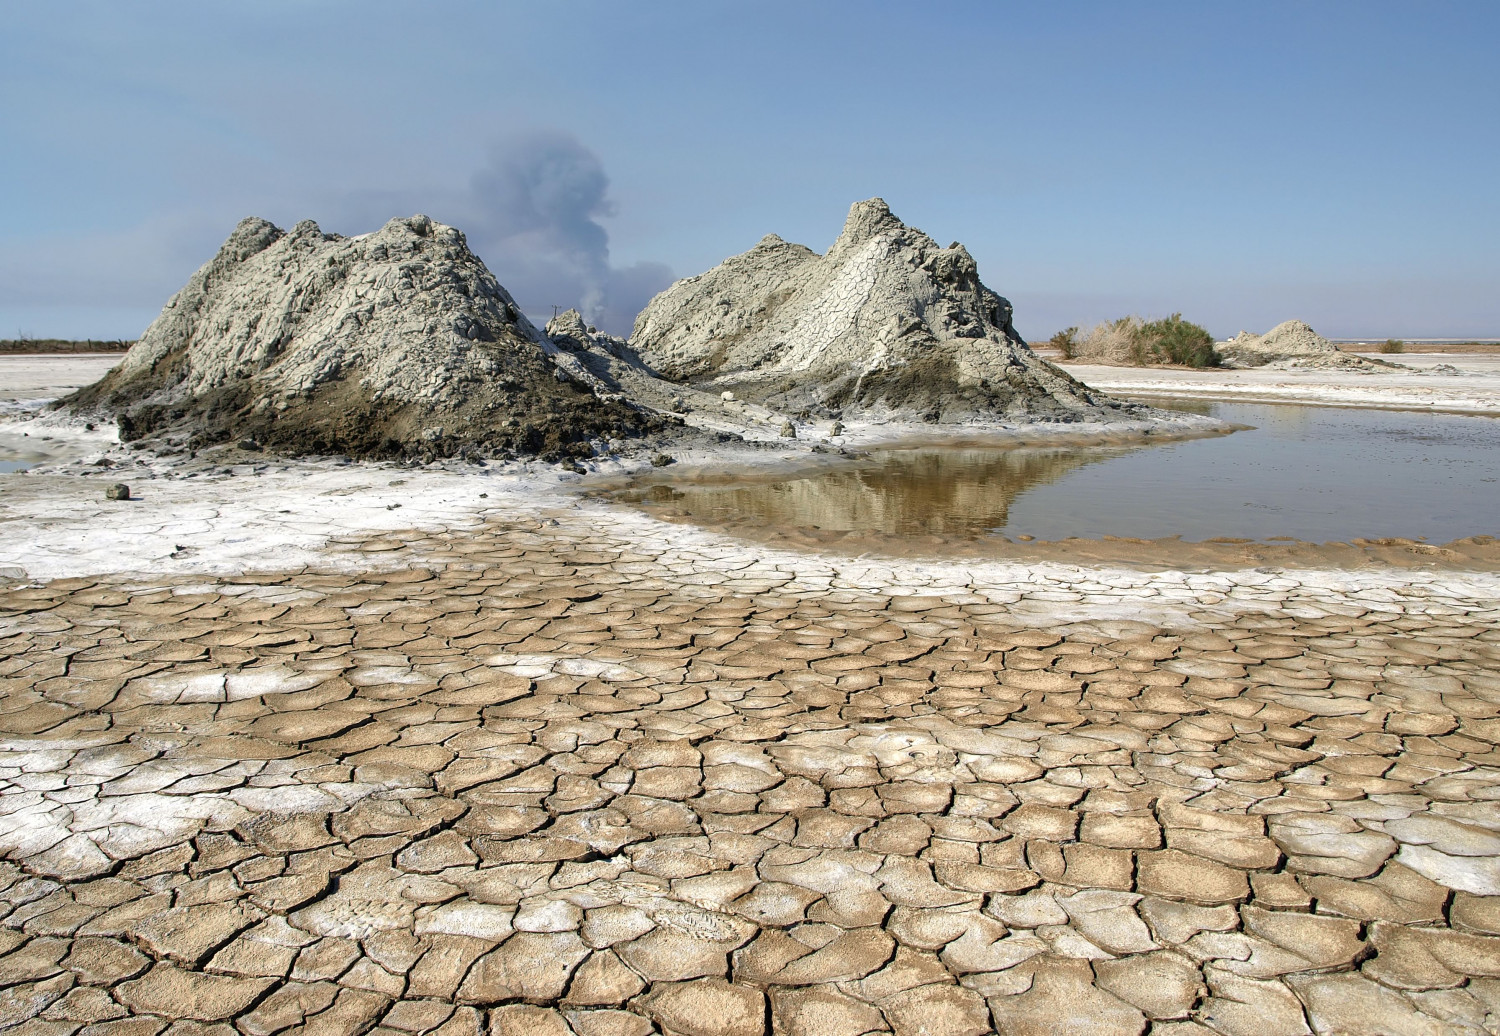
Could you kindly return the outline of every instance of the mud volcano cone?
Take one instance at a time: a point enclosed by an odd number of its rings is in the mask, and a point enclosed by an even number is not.
[[[350,238],[324,233],[309,220],[287,232],[254,217],[241,222],[213,259],[197,271],[115,369],[102,380],[58,402],[76,412],[103,412],[117,417],[123,439],[174,436],[194,446],[247,439],[284,454],[337,453],[360,457],[539,456],[550,461],[590,454],[590,439],[639,436],[656,428],[659,420],[618,399],[606,400],[555,364],[556,347],[532,325],[455,229],[421,216],[390,221],[376,233]]]
[[[773,235],[703,274],[678,282],[656,297],[638,317],[630,343],[658,373],[704,388],[721,388],[779,409],[835,416],[865,415],[934,422],[1007,421],[1090,421],[1132,416],[1140,409],[1095,392],[1034,354],[1013,328],[1011,304],[980,281],[974,259],[960,243],[944,248],[927,235],[902,223],[879,198],[854,204],[837,242],[823,255]]]

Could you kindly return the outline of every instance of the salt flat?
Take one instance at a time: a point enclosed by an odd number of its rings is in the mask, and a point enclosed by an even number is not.
[[[35,1033],[689,1034],[1374,1032],[1487,1033],[1500,1010],[1500,574],[1432,568],[1218,567],[865,557],[758,544],[579,499],[553,465],[472,470],[284,461],[238,451],[191,468],[121,450],[109,431],[55,426],[56,466],[0,483],[0,885],[0,1024]],[[106,505],[102,484],[127,480],[140,500]]]
[[[119,363],[124,353],[103,354],[27,355],[0,355],[0,401],[31,400],[56,398],[97,380]]]
[[[1064,369],[1091,386],[1115,394],[1168,398],[1208,398],[1246,401],[1311,403],[1332,406],[1378,406],[1411,409],[1436,409],[1464,413],[1500,414],[1500,360],[1493,354],[1406,354],[1379,358],[1412,366],[1415,370],[1373,373],[1310,368],[1265,367],[1246,369],[1171,369],[1063,363]],[[1454,368],[1458,373],[1442,373],[1433,370],[1441,364]]]

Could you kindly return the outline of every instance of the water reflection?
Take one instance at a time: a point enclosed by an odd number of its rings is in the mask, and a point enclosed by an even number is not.
[[[1252,429],[1231,435],[1149,445],[998,448],[952,447],[880,451],[856,465],[778,479],[752,477],[710,484],[688,482],[626,491],[622,499],[710,524],[746,523],[785,530],[818,528],[832,533],[861,532],[893,537],[974,535],[991,531],[1046,540],[1107,536],[1201,540],[1218,537],[1266,540],[1284,537],[1322,543],[1360,538],[1405,537],[1439,543],[1500,530],[1500,419],[1461,415],[1213,402],[1185,406]]]
[[[1011,505],[1022,493],[1037,485],[1055,482],[1076,469],[1121,455],[1130,447],[1092,448],[930,448],[883,451],[858,468],[836,469],[798,478],[715,484],[658,485],[624,492],[620,498],[628,502],[667,507],[706,521],[748,521],[755,524],[841,531],[871,531],[894,535],[951,534],[1000,529],[1008,524]]]

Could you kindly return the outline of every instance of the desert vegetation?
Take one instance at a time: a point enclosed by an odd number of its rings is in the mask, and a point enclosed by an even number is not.
[[[1078,334],[1080,329],[1074,325],[1056,333],[1050,338],[1048,343],[1050,347],[1059,351],[1064,360],[1070,360],[1076,357],[1079,346]]]
[[[1391,338],[1382,343],[1379,347],[1379,352],[1383,354],[1398,354],[1403,353],[1405,349],[1405,345],[1404,341]]]
[[[1220,360],[1211,334],[1202,327],[1184,319],[1179,312],[1150,322],[1132,315],[1101,323],[1081,335],[1077,327],[1070,327],[1052,336],[1048,344],[1060,351],[1064,360],[1074,359],[1142,366],[1169,365],[1201,368],[1219,366]]]

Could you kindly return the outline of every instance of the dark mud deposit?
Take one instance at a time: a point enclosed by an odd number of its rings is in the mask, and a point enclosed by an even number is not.
[[[63,405],[115,411],[122,441],[157,439],[194,449],[246,439],[286,456],[342,454],[358,459],[421,459],[532,456],[551,462],[594,455],[591,440],[613,438],[636,439],[672,428],[673,421],[620,403],[600,402],[588,388],[574,383],[558,383],[545,371],[538,371],[523,392],[492,388],[439,411],[419,404],[372,400],[360,390],[356,377],[321,385],[310,400],[283,413],[256,407],[255,385],[248,379],[180,404],[143,403],[134,406],[129,385],[110,393],[107,383],[90,386],[62,401]]]

